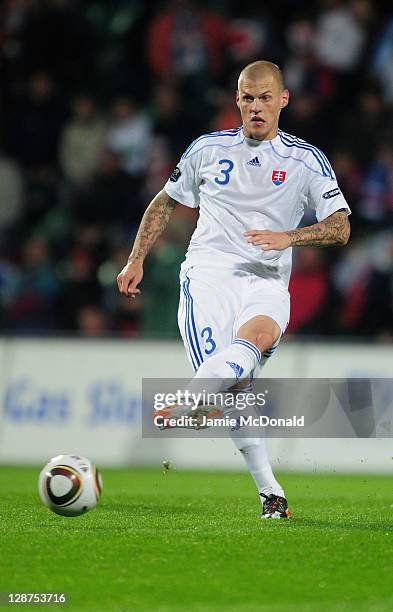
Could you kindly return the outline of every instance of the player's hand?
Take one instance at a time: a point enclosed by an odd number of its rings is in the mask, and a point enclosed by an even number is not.
[[[143,277],[143,264],[139,260],[135,260],[127,263],[117,277],[117,282],[120,293],[128,297],[134,298],[142,292],[137,288],[137,286],[141,281]]]
[[[291,246],[291,242],[290,238],[286,232],[275,232],[268,230],[251,230],[244,233],[247,240],[247,242],[255,246],[261,246],[264,251],[278,250],[279,251],[283,250]]]

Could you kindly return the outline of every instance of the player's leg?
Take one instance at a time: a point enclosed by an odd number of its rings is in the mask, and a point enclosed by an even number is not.
[[[235,445],[242,455],[257,488],[262,506],[262,518],[285,518],[289,517],[288,506],[284,491],[282,487],[275,477],[269,460],[264,432],[260,431],[260,437],[247,437],[247,431],[244,436],[241,429],[234,431],[232,427],[230,434]],[[256,433],[252,431],[252,436]]]
[[[281,334],[280,325],[272,318],[265,315],[257,315],[242,325],[238,330],[236,336],[228,346],[217,352],[208,360],[201,364],[193,380],[189,386],[190,392],[197,392],[200,388],[202,380],[205,392],[214,393],[225,391],[240,381],[249,378],[261,361],[264,355],[268,354],[274,347]]]
[[[226,346],[230,344],[233,337],[233,325],[239,310],[240,300],[235,292],[231,289],[230,282],[232,275],[231,270],[223,270],[217,271],[193,267],[181,272],[180,279],[180,294],[178,314],[178,324],[188,358],[195,372],[201,368],[203,364],[211,359]],[[222,415],[222,411],[211,410],[209,405],[200,405],[196,411],[189,412],[196,404],[189,405],[184,399],[181,404],[172,404],[158,411],[161,417],[171,419],[183,416],[205,416],[209,418]],[[174,425],[162,424],[161,429]],[[190,390],[187,385],[186,391],[193,393],[196,389]],[[202,390],[198,381],[198,393]]]
[[[198,392],[202,381],[206,392],[215,393],[225,391],[240,381],[249,377],[265,358],[273,353],[282,334],[285,330],[289,319],[289,293],[276,279],[258,277],[252,274],[245,274],[241,276],[233,276],[220,283],[220,291],[227,283],[239,300],[236,316],[233,322],[232,342],[215,352],[210,359],[200,365],[194,379],[190,384],[190,391]]]
[[[267,495],[273,494],[284,497],[284,491],[282,487],[275,477],[272,470],[268,456],[266,445],[266,439],[263,437],[255,437],[249,438],[233,434],[241,432],[233,432],[232,437],[234,444],[241,453],[253,478],[259,493]]]
[[[238,293],[229,291],[231,278],[220,278],[218,283],[206,272],[200,270],[181,275],[181,289],[178,321],[187,354],[196,374],[189,386],[200,390],[200,384],[211,384],[209,391],[227,390],[235,385],[244,393],[253,390],[248,379],[252,378],[254,371],[264,363],[274,351],[281,336],[281,329],[285,329],[289,307],[284,309],[285,322],[282,327],[270,316],[260,315],[252,316],[259,306],[263,308],[263,304],[258,296],[257,307],[251,298],[246,308],[242,308],[241,300],[236,299]],[[261,496],[266,496],[263,515],[265,518],[286,516],[286,502],[282,488],[274,477],[267,454],[265,438],[246,437],[233,433],[234,442],[244,458]],[[241,289],[251,296],[243,277]],[[265,309],[270,314],[270,306]]]
[[[275,322],[262,316],[258,322],[260,330],[257,338],[258,346],[244,337],[235,337],[235,324],[241,311],[242,295],[247,289],[247,275],[235,274],[230,270],[212,270],[191,268],[186,272],[181,273],[181,289],[178,318],[179,326],[188,357],[196,373],[185,390],[189,394],[212,394],[230,389],[234,385],[247,379],[261,360],[265,351],[269,349],[272,343],[279,334],[279,329],[274,330]],[[169,419],[191,416],[199,418],[222,415],[203,402],[194,411],[195,405],[181,404],[172,404],[158,412],[163,417],[162,428],[170,426]]]
[[[262,511],[261,518],[288,518],[290,515],[284,491],[282,487],[275,477],[269,460],[265,435],[265,428],[259,428],[256,430],[251,426],[241,425],[240,421],[236,427],[229,428],[229,433],[235,445],[242,455],[257,488],[262,506]],[[242,384],[237,386],[233,391],[234,396],[241,394],[244,403],[244,393],[253,393],[254,379],[252,376],[250,382],[246,385]],[[264,363],[270,358],[266,355],[260,365],[254,374],[259,375]],[[235,417],[239,414],[236,410],[226,411],[225,414],[231,417]],[[274,346],[273,351],[278,345],[277,341]],[[236,400],[234,400],[234,406],[236,406]]]
[[[214,278],[214,273],[204,270],[191,270],[181,275],[182,290],[179,311],[179,326],[188,355],[196,374],[187,386],[187,393],[197,395],[201,393],[212,394],[226,391],[240,382],[248,379],[264,358],[272,351],[281,334],[280,325],[271,317],[269,307],[272,288],[263,296],[266,303],[261,302],[260,294],[254,297],[255,287],[249,288],[249,275],[233,276],[232,272],[219,270],[219,278]],[[191,407],[184,408],[176,405],[169,408],[162,411],[162,417],[192,416]],[[207,416],[206,411],[210,407],[200,406],[198,410],[198,416]],[[246,294],[249,300],[246,307],[242,307],[242,294]],[[269,314],[257,314],[259,308],[266,309]],[[261,291],[258,282],[257,289]],[[237,327],[239,320],[241,324]]]
[[[242,423],[239,417],[239,411],[235,406],[240,406],[243,410],[246,406],[245,401],[247,394],[252,394],[253,401],[255,397],[253,393],[254,380],[252,379],[247,385],[237,385],[231,392],[233,395],[233,407],[229,408],[224,411],[225,416],[232,420],[236,418],[236,425],[229,428],[229,434],[238,450],[241,452],[257,487],[259,493],[269,496],[272,493],[279,496],[284,496],[283,489],[274,476],[272,470],[268,457],[265,435],[265,428],[259,427],[257,429],[251,425],[247,425]]]
[[[178,315],[178,324],[188,358],[195,372],[199,370],[203,364],[211,359],[227,345],[232,339],[234,322],[236,318],[240,303],[240,299],[234,304],[234,296],[229,285],[230,271],[224,270],[218,271],[193,267],[180,273],[180,293]]]
[[[254,372],[255,377],[259,377],[263,366],[276,350],[289,318],[289,295],[280,288],[270,284],[261,278],[257,283],[253,283],[253,291],[248,294],[248,298],[239,315],[237,323],[237,336],[252,343],[261,348],[262,358]],[[260,431],[260,437],[253,437],[256,432],[248,432],[244,428],[244,433],[240,430],[233,432],[232,437],[236,446],[241,452],[258,490],[263,508],[261,518],[286,518],[290,516],[287,502],[283,488],[274,476],[268,456],[264,431]],[[258,314],[263,311],[263,316]]]
[[[242,426],[239,418],[239,424],[235,427],[231,427],[229,431],[231,437],[235,445],[240,452],[244,459],[257,488],[262,506],[262,511],[261,518],[289,518],[290,514],[284,491],[282,487],[275,477],[268,456],[265,434],[265,428],[258,428],[258,430],[251,426]],[[235,396],[241,394],[244,402],[244,393],[251,393],[253,389],[253,379],[248,385],[232,391]],[[225,414],[231,417],[235,417],[239,414],[236,410],[226,411]],[[236,406],[236,400],[234,400],[234,406]]]
[[[269,316],[263,315],[256,315],[242,325],[240,327],[237,332],[237,337],[253,344],[261,351],[261,357],[273,348],[281,336],[281,329],[277,322]]]

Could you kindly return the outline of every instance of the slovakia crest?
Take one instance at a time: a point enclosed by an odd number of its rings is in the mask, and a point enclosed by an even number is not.
[[[274,170],[273,169],[271,178],[273,183],[273,184],[278,185],[276,186],[280,185],[285,181],[286,177],[286,171],[280,170]]]

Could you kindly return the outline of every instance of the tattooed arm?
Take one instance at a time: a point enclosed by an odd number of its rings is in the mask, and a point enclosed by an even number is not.
[[[167,225],[174,209],[179,204],[162,190],[154,198],[146,210],[141,221],[134,244],[126,265],[117,277],[117,282],[120,293],[133,298],[141,292],[136,286],[141,282],[143,275],[143,262],[150,249]]]
[[[139,260],[143,261],[151,247],[167,225],[174,209],[179,204],[162,190],[154,198],[146,210],[141,221],[139,229],[132,250],[128,259],[128,262]]]
[[[350,226],[347,214],[344,210],[339,210],[320,222],[310,226],[285,232],[289,237],[291,241],[291,246],[331,246],[346,245],[349,239],[350,233]]]
[[[260,245],[264,251],[277,250],[281,250],[293,246],[338,246],[347,244],[350,234],[350,226],[347,214],[344,210],[338,210],[320,222],[307,227],[291,230],[284,232],[274,232],[266,230],[252,230],[245,233],[249,243],[256,245]]]

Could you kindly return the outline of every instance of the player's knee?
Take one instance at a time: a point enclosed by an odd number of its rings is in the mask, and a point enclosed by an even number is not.
[[[263,331],[256,334],[255,343],[257,347],[262,353],[266,351],[272,347],[274,343],[275,339],[273,335],[269,332]]]

